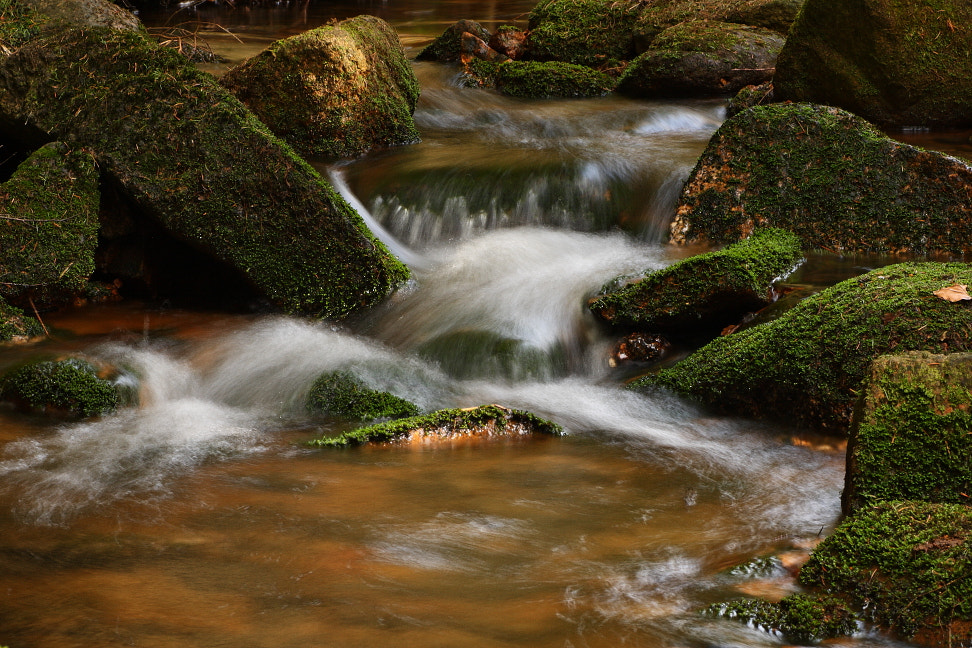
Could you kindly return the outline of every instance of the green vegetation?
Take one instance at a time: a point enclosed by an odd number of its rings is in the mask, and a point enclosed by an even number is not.
[[[0,398],[25,406],[31,410],[65,413],[83,417],[89,417],[113,411],[118,405],[119,397],[113,384],[99,376],[96,368],[88,362],[77,358],[71,358],[63,360],[35,362],[8,372],[0,380]]]
[[[814,644],[826,639],[849,635],[857,631],[857,615],[847,608],[846,604],[838,598],[829,596],[821,597],[803,594],[793,594],[775,603],[757,599],[740,599],[726,603],[713,605],[706,609],[706,613],[737,620],[768,632],[780,632],[788,641],[804,645],[810,643]]]
[[[885,500],[915,500],[972,504],[972,411],[972,354],[935,355],[925,352],[913,352],[899,355],[879,357],[871,366],[863,399],[857,410],[848,448],[847,484],[843,493],[845,511],[855,510],[870,503]]]
[[[40,306],[65,300],[84,291],[88,278],[95,269],[94,253],[98,240],[98,219],[99,201],[98,174],[90,152],[70,148],[64,143],[50,143],[39,149],[18,167],[12,178],[0,187],[0,273],[0,296],[24,304],[33,298]]]
[[[727,325],[738,321],[743,314],[763,307],[770,303],[773,282],[790,273],[802,259],[801,240],[787,230],[763,229],[755,232],[747,239],[718,251],[701,254],[675,263],[619,290],[598,297],[590,303],[591,311],[612,324],[683,336],[698,332],[699,328],[717,331]]]
[[[419,415],[419,409],[411,402],[389,393],[371,389],[347,371],[338,371],[324,374],[315,381],[308,396],[307,406],[310,410],[329,415],[364,421],[385,418],[399,418]]]
[[[48,19],[30,10],[29,4],[20,0],[0,0],[0,53],[15,49],[38,35]]]
[[[539,60],[552,60],[594,67],[616,67],[619,61],[632,59],[634,52],[634,28],[639,12],[638,3],[618,2],[611,0],[542,0],[533,8],[529,19],[530,41],[530,57]]]
[[[603,96],[613,89],[616,82],[611,76],[584,66],[558,62],[510,61],[495,63],[474,59],[466,66],[479,86],[494,87],[502,93],[511,96],[528,99],[567,98],[582,98]]]
[[[972,169],[956,159],[896,142],[862,119],[837,108],[800,104],[777,104],[749,109],[726,121],[714,135],[684,187],[671,232],[673,242],[709,241],[731,243],[758,226],[776,226],[791,230],[802,238],[806,247],[845,252],[957,255],[972,252]]]
[[[344,447],[361,445],[367,443],[386,443],[406,440],[416,436],[421,439],[446,439],[463,436],[512,436],[538,433],[558,436],[564,433],[560,426],[524,411],[509,409],[495,405],[486,405],[475,408],[441,410],[424,415],[392,421],[350,431],[336,437],[325,437],[309,442],[314,447]]]
[[[28,338],[43,335],[43,329],[37,320],[24,314],[21,310],[8,304],[0,298],[0,342],[8,342],[16,338]]]
[[[907,263],[886,267],[845,281],[812,296],[777,319],[713,341],[673,367],[645,377],[632,384],[634,388],[661,386],[694,398],[718,410],[743,415],[775,417],[845,432],[869,365],[879,355],[909,350],[925,350],[938,353],[972,350],[972,311],[967,302],[949,303],[931,293],[956,283],[972,285],[972,266],[962,263]]]
[[[855,607],[865,610],[867,620],[920,643],[936,645],[967,645],[972,637],[972,550],[972,508],[963,505],[914,502],[887,502],[859,512],[847,519],[815,549],[800,575],[801,582],[850,601]]]

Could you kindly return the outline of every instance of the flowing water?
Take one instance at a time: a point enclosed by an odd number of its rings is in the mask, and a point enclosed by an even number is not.
[[[36,355],[79,354],[126,368],[138,378],[139,404],[88,422],[56,421],[0,409],[0,644],[13,648],[217,646],[615,647],[775,646],[781,639],[698,612],[704,605],[743,595],[782,596],[796,587],[787,568],[836,523],[843,476],[841,444],[783,427],[714,417],[668,394],[638,395],[622,389],[623,375],[607,364],[611,343],[583,307],[587,298],[614,278],[664,266],[677,256],[659,243],[680,184],[722,117],[720,102],[636,102],[617,99],[528,103],[456,86],[454,67],[419,64],[423,95],[416,117],[424,142],[337,166],[319,165],[414,270],[414,280],[375,313],[344,326],[283,317],[192,312],[149,303],[91,307],[44,317],[53,337],[37,346],[0,348],[0,369]],[[310,449],[302,442],[346,429],[348,423],[309,415],[302,405],[311,384],[321,372],[349,368],[370,385],[408,398],[425,410],[496,402],[530,410],[564,425],[568,437],[419,448]],[[407,39],[469,15],[510,21],[529,7],[443,5],[413,33],[407,9],[390,16]],[[866,632],[836,645],[862,647],[898,645]],[[267,13],[292,30],[312,26],[281,14]],[[356,5],[332,9],[338,17],[370,10]]]

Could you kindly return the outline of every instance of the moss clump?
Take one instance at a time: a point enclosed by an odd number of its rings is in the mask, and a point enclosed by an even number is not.
[[[62,143],[50,143],[38,150],[19,166],[10,180],[0,187],[0,295],[23,305],[32,299],[41,306],[61,301],[82,293],[95,266],[94,255],[98,240],[98,217],[99,203],[98,174],[90,152],[73,149]]]
[[[709,614],[734,619],[768,632],[780,633],[789,641],[803,645],[852,634],[857,630],[857,616],[846,604],[836,597],[793,594],[775,603],[758,599],[743,599],[711,606],[705,611]]]
[[[462,38],[463,33],[469,33],[485,42],[489,42],[491,38],[490,32],[477,22],[470,20],[460,20],[448,28],[438,37],[418,54],[415,59],[444,62],[455,62],[461,60]]]
[[[918,126],[953,127],[972,125],[972,31],[961,27],[972,23],[972,4],[959,0],[883,0],[872,2],[847,2],[843,0],[806,0],[780,55],[774,80],[778,99],[809,102],[839,106],[885,127]]]
[[[741,89],[731,98],[727,101],[726,114],[728,119],[747,109],[757,106],[775,103],[773,87],[772,82],[769,82],[758,85],[750,85]]]
[[[537,433],[558,436],[563,434],[562,428],[558,425],[527,412],[494,405],[487,405],[469,409],[454,409],[440,410],[429,414],[392,421],[350,431],[337,437],[326,437],[310,442],[313,447],[344,447],[361,445],[367,443],[385,443],[407,441],[419,442],[451,439],[461,437],[517,436]]]
[[[310,410],[329,415],[364,421],[385,418],[399,418],[419,415],[419,410],[413,403],[387,392],[370,389],[349,372],[339,371],[324,374],[315,381],[308,396],[307,405]]]
[[[552,60],[595,67],[610,65],[614,62],[632,59],[634,52],[634,27],[639,11],[637,3],[617,2],[610,0],[543,0],[532,9],[529,19],[530,41],[530,57],[539,60]]]
[[[7,342],[20,338],[28,338],[43,335],[43,329],[37,320],[24,314],[21,310],[6,303],[0,298],[0,342]]]
[[[0,53],[6,53],[13,50],[38,35],[49,19],[31,10],[28,3],[21,0],[0,0]]]
[[[717,331],[729,324],[737,322],[744,313],[759,309],[772,302],[772,283],[790,273],[802,259],[801,240],[791,233],[775,228],[755,231],[751,237],[721,250],[702,254],[680,261],[664,269],[647,274],[645,278],[614,292],[596,298],[590,304],[591,310],[601,318],[616,325],[627,326],[678,336],[692,335],[702,330]]]
[[[95,367],[86,361],[74,358],[62,360],[38,362],[21,367],[5,374],[0,381],[0,398],[17,403],[30,409],[40,411],[51,411],[85,417],[95,416],[113,411],[118,405],[118,394],[112,384],[99,376]]]
[[[723,412],[781,418],[845,432],[869,365],[879,355],[909,350],[924,350],[940,353],[972,350],[972,309],[967,302],[949,303],[931,293],[954,283],[972,284],[972,266],[961,263],[907,263],[886,267],[840,283],[808,298],[777,319],[713,341],[675,366],[636,381],[632,387],[662,386],[697,399]]]
[[[324,26],[274,43],[264,51],[227,72],[220,80],[275,133],[303,155],[331,158],[356,157],[372,149],[416,142],[419,136],[412,117],[420,92],[417,81],[394,29],[381,19],[371,16],[359,16],[334,25]]]
[[[935,645],[967,645],[972,638],[972,509],[963,505],[913,502],[886,502],[861,511],[847,519],[815,549],[800,575],[801,582],[851,601],[855,607],[865,610],[867,620],[920,643]]]
[[[584,66],[559,62],[511,61],[495,63],[474,59],[467,67],[467,73],[473,77],[476,85],[495,88],[502,93],[511,96],[528,99],[569,98],[583,98],[603,96],[613,89],[616,82],[611,76]]]
[[[915,500],[969,504],[972,500],[972,382],[972,354],[935,355],[924,351],[877,358],[871,365],[863,398],[855,414],[847,455],[848,467],[843,499],[845,513],[880,500]]]
[[[905,145],[890,139],[872,125],[838,108],[800,104],[778,104],[748,109],[725,122],[710,141],[683,190],[671,228],[672,242],[680,243],[695,241],[733,242],[758,226],[784,227],[799,235],[808,247],[860,253],[960,254],[972,252],[972,169],[955,158]]]
[[[27,141],[44,133],[88,147],[119,190],[138,207],[138,217],[157,220],[169,233],[209,256],[224,262],[251,283],[264,298],[287,311],[339,318],[379,302],[409,273],[368,231],[360,217],[332,189],[313,168],[276,137],[211,76],[197,70],[178,53],[155,44],[139,33],[92,28],[83,30],[57,29],[33,40],[0,61],[0,128]]]

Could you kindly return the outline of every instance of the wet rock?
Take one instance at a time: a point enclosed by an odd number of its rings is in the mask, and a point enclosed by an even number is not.
[[[448,28],[416,56],[416,60],[423,60],[445,62],[456,62],[460,60],[462,51],[462,37],[465,32],[485,42],[489,42],[491,38],[490,32],[477,22],[470,20],[460,20]]]
[[[792,594],[777,602],[771,602],[759,599],[742,599],[711,606],[706,610],[708,614],[733,619],[767,632],[783,636],[787,641],[802,645],[816,645],[823,640],[852,635],[857,631],[859,616],[837,597],[802,594]]]
[[[364,421],[387,418],[395,419],[419,415],[419,410],[413,403],[387,392],[369,388],[365,383],[346,370],[322,374],[314,383],[308,395],[307,408],[313,412],[355,420]]]
[[[967,301],[951,303],[935,296],[933,292],[956,283],[972,284],[972,266],[961,263],[905,263],[887,267],[844,281],[808,298],[776,319],[714,340],[674,366],[635,381],[633,389],[664,387],[698,400],[719,411],[741,415],[776,418],[843,433],[848,430],[852,412],[872,360],[881,355],[916,350],[943,353],[972,351],[972,308]]]
[[[543,61],[558,61],[595,67],[615,67],[619,61],[630,60],[634,55],[634,27],[640,10],[637,3],[617,2],[610,0],[543,0],[532,9],[529,19],[530,43],[529,57]]]
[[[0,298],[0,342],[23,342],[43,334],[43,330],[38,321],[32,317],[26,316],[21,310],[6,303]]]
[[[617,89],[619,93],[637,97],[676,96],[735,93],[743,87],[768,82],[772,77],[777,55],[785,40],[776,32],[762,28],[722,22],[698,21],[687,21],[664,30],[653,39],[649,48],[632,61],[620,78]]]
[[[508,60],[508,57],[498,52],[489,46],[486,42],[472,34],[467,32],[462,34],[461,39],[461,59],[464,64],[468,64],[471,58],[475,58],[491,62],[502,62]]]
[[[0,295],[21,308],[33,304],[41,308],[69,303],[84,292],[89,277],[95,269],[95,251],[98,243],[99,177],[91,152],[57,142],[42,146],[17,168],[10,179],[0,187]]]
[[[846,2],[842,0],[807,0],[781,52],[774,81],[777,99],[833,105],[846,109],[884,127],[922,126],[945,127],[972,125],[972,31],[966,28],[972,21],[972,5],[964,0],[949,0],[942,2]]]
[[[324,26],[274,43],[261,53],[230,70],[221,79],[222,84],[254,112],[269,128],[303,155],[330,158],[358,157],[369,150],[419,141],[419,136],[412,117],[419,94],[418,83],[395,31],[384,20],[371,16],[359,16],[334,25]]]
[[[727,325],[737,322],[745,313],[760,309],[773,301],[772,283],[793,270],[802,259],[800,240],[795,235],[782,230],[769,229],[756,231],[751,237],[721,250],[697,255],[646,275],[643,279],[591,301],[589,307],[599,318],[618,326],[632,327],[680,338],[716,333]]]
[[[661,335],[640,332],[636,332],[628,335],[618,342],[613,349],[610,362],[611,366],[618,366],[625,363],[636,362],[654,362],[663,358],[671,348],[671,343]]]
[[[351,431],[337,437],[323,438],[311,443],[318,447],[343,447],[370,444],[390,443],[416,445],[437,445],[460,441],[523,437],[538,435],[562,435],[564,430],[560,426],[524,411],[511,409],[497,405],[485,405],[476,408],[441,410],[425,415],[393,421]]]
[[[736,95],[728,100],[726,110],[726,115],[727,119],[732,117],[746,109],[762,105],[768,105],[776,102],[775,101],[772,82],[767,82],[759,85],[751,85],[741,88]]]
[[[571,98],[583,98],[604,96],[614,88],[615,80],[608,75],[584,66],[559,62],[509,61],[499,64],[494,64],[474,59],[467,66],[467,73],[476,85],[483,87],[495,87],[499,92],[511,96],[528,99]]]
[[[732,242],[759,226],[784,227],[801,236],[806,247],[842,252],[963,255],[972,252],[972,169],[959,159],[896,142],[860,118],[836,108],[803,104],[779,104],[748,109],[725,122],[711,139],[683,189],[671,227],[671,242]]]
[[[152,42],[138,32],[91,28],[48,30],[0,61],[0,126],[8,136],[24,143],[53,138],[68,140],[91,150],[114,191],[131,207],[133,220],[155,228],[147,246],[167,237],[225,270],[223,277],[234,278],[269,303],[290,312],[338,318],[377,303],[407,277],[407,270],[369,232],[360,218],[307,163],[276,137],[210,75],[200,72],[178,54]],[[199,273],[197,282],[205,282],[209,273]]]
[[[523,58],[528,50],[528,32],[514,26],[501,26],[497,30],[490,38],[488,42],[489,47],[510,59],[517,60]]]
[[[972,507],[954,504],[900,501],[883,503],[863,509],[847,519],[815,549],[799,577],[803,584],[850,602],[855,608],[865,611],[867,621],[916,644],[939,647],[965,645],[972,641],[972,562],[968,558],[972,545]]]
[[[962,353],[943,355],[923,352],[878,357],[870,367],[863,397],[855,413],[848,444],[846,482],[842,497],[844,512],[849,513],[878,501],[912,500],[972,504],[972,411],[972,354]]]
[[[89,362],[74,357],[62,360],[37,362],[10,371],[0,378],[0,400],[14,403],[28,410],[81,417],[89,417],[111,412],[118,406],[119,396],[113,384],[100,376],[97,369]]]

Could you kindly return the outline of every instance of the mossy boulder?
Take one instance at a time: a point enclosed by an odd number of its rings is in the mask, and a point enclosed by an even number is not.
[[[636,50],[639,54],[650,48],[656,36],[672,26],[688,21],[706,20],[742,24],[772,30],[781,35],[786,35],[804,0],[653,0],[644,4],[636,21],[634,30]]]
[[[845,514],[874,502],[886,500],[914,500],[972,504],[972,366],[972,354],[962,353],[943,355],[924,352],[911,352],[898,355],[879,357],[871,364],[862,400],[855,414],[848,445],[846,481],[842,497]]]
[[[621,94],[638,97],[685,96],[723,94],[733,94],[748,85],[757,85],[771,80],[777,55],[784,42],[782,35],[767,29],[730,23],[699,20],[684,22],[664,30],[653,39],[649,49],[641,54],[628,65],[619,80],[617,90]]]
[[[500,437],[522,437],[538,434],[559,436],[563,434],[562,427],[528,412],[495,405],[485,405],[476,408],[440,410],[429,414],[392,421],[350,431],[337,437],[325,437],[314,441],[310,444],[319,447],[345,447],[366,444],[394,443],[413,444],[437,444],[460,440],[485,439]]]
[[[583,98],[603,96],[614,88],[616,81],[610,76],[585,66],[553,61],[548,62],[526,61],[509,61],[501,63],[492,63],[475,59],[466,67],[467,71],[475,80],[475,84],[482,87],[494,87],[504,95],[527,99],[570,98]]]
[[[24,340],[42,335],[43,329],[37,320],[24,314],[21,310],[8,304],[0,298],[0,342],[7,342]]]
[[[963,505],[919,502],[886,502],[860,511],[847,519],[815,549],[800,573],[801,582],[848,601],[863,612],[866,620],[918,644],[943,647],[969,645],[972,637],[972,508]]]
[[[459,62],[462,52],[462,39],[464,34],[470,34],[485,42],[489,42],[492,34],[479,23],[471,20],[464,19],[453,24],[416,56],[416,60],[423,60],[443,62]]]
[[[766,306],[773,301],[772,285],[775,281],[790,273],[802,259],[801,241],[797,236],[783,230],[766,229],[754,232],[751,237],[721,250],[700,254],[675,263],[661,270],[649,273],[641,280],[592,300],[588,306],[600,318],[615,325],[663,333],[670,337],[681,337],[695,335],[703,331],[712,333],[738,321],[742,315]]]
[[[0,399],[14,403],[29,410],[82,417],[89,417],[111,412],[118,406],[119,398],[117,391],[111,382],[99,376],[98,370],[89,362],[76,358],[36,362],[11,370],[0,379]]]
[[[529,57],[537,60],[548,61],[552,60],[595,67],[614,67],[619,61],[630,60],[634,55],[634,27],[640,11],[637,3],[619,2],[612,0],[543,0],[532,9],[529,18]]]
[[[0,127],[9,136],[24,142],[65,139],[91,149],[112,187],[133,204],[136,217],[153,223],[189,248],[216,260],[249,284],[260,297],[287,311],[339,318],[378,302],[407,277],[407,270],[369,232],[362,221],[309,164],[275,136],[211,76],[195,69],[185,58],[136,32],[91,28],[82,30],[55,29],[33,39],[0,61]]]
[[[848,607],[845,602],[835,596],[817,596],[809,594],[792,594],[775,603],[760,599],[741,599],[711,606],[705,611],[709,614],[742,622],[768,632],[782,635],[787,641],[805,645],[814,645],[824,640],[853,634],[857,629],[858,615]]]
[[[962,0],[870,0],[855,2],[840,0],[807,0],[780,54],[774,81],[778,99],[840,106],[884,127],[924,126],[951,127],[972,125],[972,31],[966,28],[972,21],[972,4]]]
[[[742,88],[732,97],[728,101],[726,107],[726,118],[728,119],[745,110],[753,107],[775,103],[775,99],[772,82],[767,82],[759,85],[750,85]]]
[[[95,266],[95,252],[98,242],[99,220],[99,175],[90,152],[58,142],[41,147],[19,166],[11,178],[0,187],[0,296],[22,306],[33,300],[38,307],[59,304],[83,293]]]
[[[961,263],[904,263],[882,268],[840,283],[810,297],[774,320],[716,339],[672,367],[634,381],[633,388],[663,387],[694,398],[722,412],[783,419],[845,433],[850,425],[851,414],[872,360],[881,355],[919,349],[939,353],[972,351],[972,307],[969,301],[950,303],[932,293],[955,283],[972,285],[972,265]]]
[[[384,21],[374,16],[359,16],[339,23],[318,28],[276,42],[259,54],[228,71],[221,79],[222,84],[246,105],[275,133],[303,155],[330,158],[357,157],[373,149],[416,142],[420,138],[412,117],[421,91],[396,31]]]
[[[683,189],[671,227],[671,242],[732,242],[759,226],[783,227],[797,233],[808,247],[844,252],[957,255],[972,252],[972,168],[956,158],[899,143],[887,137],[869,123],[841,109],[807,104],[779,104],[749,109],[726,121],[711,139]]]
[[[386,418],[394,419],[419,415],[419,409],[413,403],[387,392],[369,388],[366,384],[347,371],[337,371],[323,374],[314,382],[308,395],[307,406],[313,412],[355,420],[364,421]]]
[[[138,31],[142,29],[141,23],[135,14],[108,0],[27,0],[26,4],[34,11],[57,21],[75,26],[102,27],[108,27],[113,29]]]

